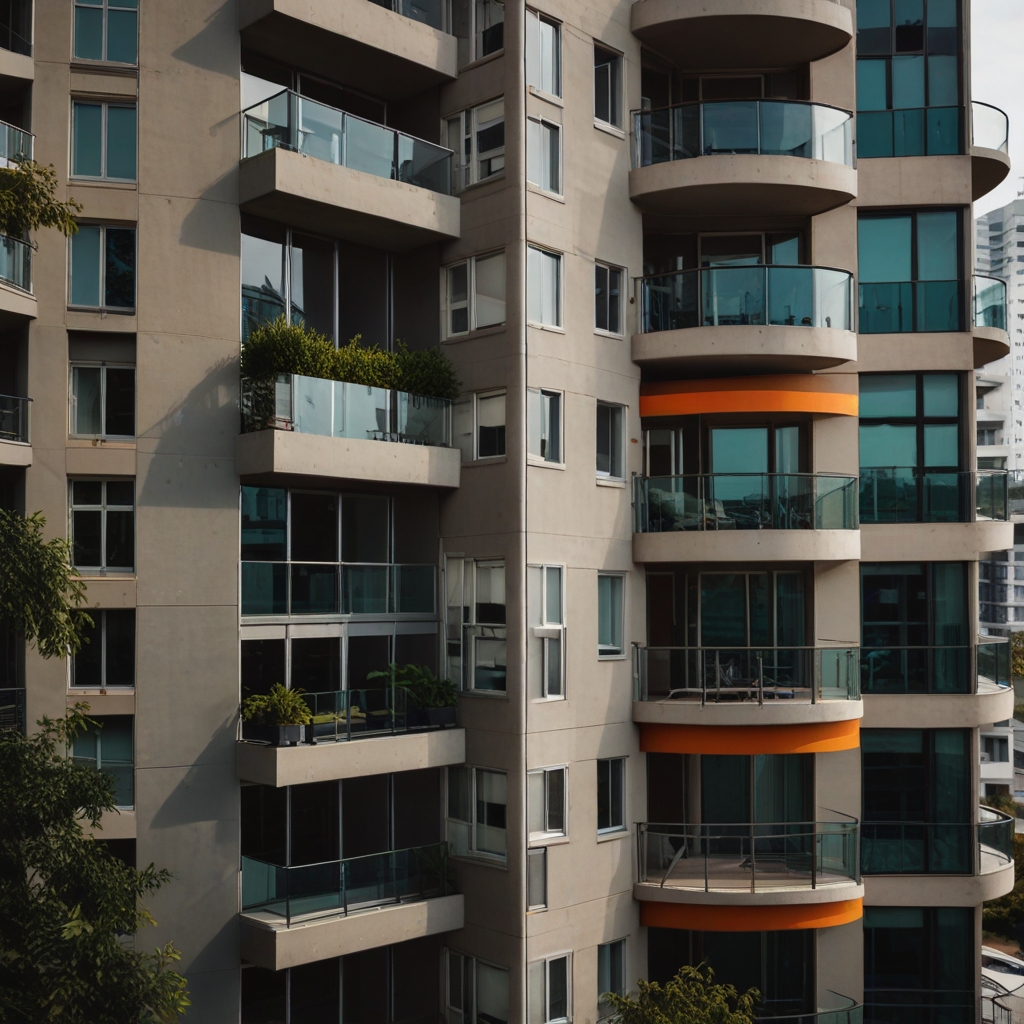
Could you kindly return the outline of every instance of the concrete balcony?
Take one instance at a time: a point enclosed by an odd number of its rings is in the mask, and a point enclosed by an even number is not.
[[[742,217],[764,216],[768,211],[787,216],[813,216],[846,204],[857,196],[857,173],[853,165],[852,114],[835,107],[792,101],[753,100],[724,103],[694,103],[634,113],[633,164],[629,179],[630,197],[644,213],[693,218]]]
[[[238,7],[242,45],[293,66],[299,66],[337,80],[340,68],[345,79],[373,95],[392,100],[404,99],[458,77],[457,40],[447,31],[446,4],[440,4],[433,25],[400,14],[407,6],[410,14],[420,14],[401,2],[384,6],[364,0],[340,3],[323,0],[243,0]]]
[[[970,149],[972,172],[972,198],[976,201],[997,187],[1009,174],[1011,165],[1008,153],[1008,116],[1001,110],[991,105],[974,101],[972,105],[972,136]]]
[[[711,69],[731,69],[763,66],[766,52],[780,66],[788,67],[822,59],[840,50],[848,44],[853,34],[853,19],[850,9],[830,0],[717,0],[713,5],[704,0],[638,0],[631,6],[631,28],[634,35],[681,66]]]
[[[460,199],[451,195],[451,151],[428,142],[364,120],[286,90],[243,112],[243,145],[239,176],[239,203],[243,210],[294,226],[389,250],[404,251],[432,242],[455,240],[460,236]],[[376,6],[366,0],[354,0],[352,5]]]
[[[30,442],[30,419],[31,399],[23,397],[0,395],[0,466],[26,467],[32,465],[32,450]]]
[[[638,282],[641,333],[632,337],[632,359],[662,376],[678,372],[683,363],[687,372],[705,375],[756,371],[775,372],[819,370],[857,359],[857,338],[853,331],[852,274],[828,268],[796,266],[758,266],[709,268],[648,276]]]
[[[866,561],[894,561],[933,560],[937,551],[942,551],[943,559],[975,561],[985,552],[1013,549],[1013,522],[986,520],[968,522],[863,524],[860,530],[861,558]]]
[[[975,366],[983,366],[1008,354],[1010,350],[1007,315],[1006,283],[1000,279],[979,275],[972,277],[972,332],[975,354]]]

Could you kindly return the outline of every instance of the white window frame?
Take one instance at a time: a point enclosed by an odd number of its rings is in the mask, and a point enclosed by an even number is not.
[[[504,97],[500,96],[481,104],[446,116],[442,124],[442,138],[453,151],[452,174],[453,192],[459,192],[475,184],[504,176],[506,147],[504,136],[502,145],[492,150],[480,151],[478,147],[480,132],[505,121]],[[492,167],[487,175],[480,174],[482,160],[500,162],[500,166]],[[502,111],[500,116],[492,116],[482,119],[481,112],[490,114],[497,104],[501,104]],[[457,130],[457,139],[452,133]]]
[[[139,131],[138,104],[134,102],[97,99],[84,97],[72,97],[71,136],[71,180],[87,182],[96,181],[107,181],[129,183],[138,182],[139,149]],[[108,116],[110,108],[131,109],[136,113],[135,138],[135,175],[130,178],[114,178],[107,174],[108,126]],[[79,106],[101,106],[100,162],[101,170],[99,175],[88,175],[75,172],[76,150],[75,124],[76,116],[75,108]],[[137,65],[120,65],[126,67]]]
[[[626,790],[626,756],[620,757],[602,758],[596,759],[596,769],[599,775],[603,765],[619,764],[621,775],[620,781],[621,785],[618,812],[621,822],[605,827],[598,826],[596,833],[600,836],[622,833],[626,831],[626,821],[627,817],[626,808],[627,795]],[[594,790],[599,794],[599,785]]]
[[[446,948],[445,953],[445,1013],[447,1024],[475,1024],[479,1020],[477,1000],[478,988],[478,968],[483,966],[491,970],[503,972],[505,976],[507,997],[509,972],[508,968],[483,959]],[[464,983],[457,995],[458,1002],[453,1001],[452,972],[452,959],[457,959],[459,963],[459,972],[463,980],[468,978],[468,985]]]
[[[449,766],[446,772],[445,783],[446,787],[445,800],[446,824],[450,855],[466,859],[494,864],[507,864],[508,834],[508,773],[502,770],[469,765]],[[478,776],[481,773],[504,777],[506,787],[506,799],[505,854],[498,853],[476,847],[477,830],[481,825],[477,815]],[[450,773],[454,771],[463,771],[469,773],[469,820],[453,817],[449,800]],[[468,839],[465,853],[451,853],[454,845],[450,837],[452,822],[459,826],[466,826]],[[491,828],[496,826],[483,826]]]
[[[627,415],[627,407],[617,403],[606,402],[598,400],[596,404],[595,419],[595,427],[597,431],[597,442],[595,446],[595,470],[598,480],[621,481],[625,479],[625,426]],[[609,440],[612,446],[609,456],[609,471],[604,471],[597,467],[596,460],[599,448],[600,438],[599,428],[596,422],[602,408],[618,412],[619,422],[617,432],[613,425],[610,429]],[[617,450],[618,457],[618,472],[613,471],[616,467],[612,464]],[[616,432],[618,436],[616,450],[615,443],[615,436]]]
[[[482,253],[443,267],[441,277],[442,338],[446,340],[465,338],[478,330],[499,329],[507,323],[507,265],[505,261],[505,249],[500,249]],[[500,257],[502,264],[502,278],[506,286],[504,302],[506,317],[499,322],[480,324],[478,291],[477,286],[477,264]],[[451,300],[451,272],[462,266],[466,267],[467,286],[466,299],[455,302]],[[466,331],[452,331],[451,326],[451,311],[465,307],[468,311]]]
[[[526,69],[527,85],[536,93],[561,99],[562,94],[561,67],[561,23],[527,7],[526,12]],[[543,58],[545,51],[543,44],[543,30],[545,26],[552,34],[554,41],[554,60],[550,70],[550,75],[546,75]],[[546,77],[552,86],[549,90],[544,87]]]
[[[568,837],[568,814],[569,810],[568,765],[564,764],[555,766],[532,769],[527,772],[528,826],[532,826],[534,814],[538,812],[544,827],[536,830],[531,828],[529,832],[529,840],[531,844],[548,840],[564,838]],[[552,788],[556,789],[561,786],[561,827],[552,827],[552,813],[557,811],[554,806]]]
[[[540,642],[539,694],[535,688],[535,699],[546,700],[566,700],[566,683],[565,566],[550,564],[530,564],[528,568],[528,574],[539,574],[539,593],[531,597],[531,601],[539,606],[530,609],[532,639]],[[549,608],[549,574],[558,573],[559,607],[556,612]],[[531,579],[529,586],[532,592],[533,583]],[[533,668],[537,668],[535,662],[531,661]]]
[[[471,558],[446,552],[444,573],[445,603],[446,665],[448,677],[455,681],[460,692],[505,699],[508,695],[506,675],[506,689],[476,689],[475,684],[476,676],[475,669],[467,674],[465,663],[467,655],[476,657],[476,644],[481,640],[507,644],[507,624],[477,622],[476,605],[477,569],[506,569],[505,559]],[[482,632],[467,644],[466,633],[469,626],[481,627]],[[453,622],[453,610],[459,608],[458,622]],[[457,606],[450,603],[457,598],[459,602]],[[471,685],[466,686],[467,676]]]
[[[563,193],[563,163],[562,146],[563,135],[561,123],[545,118],[531,115],[527,117],[527,179],[529,184],[541,192],[560,197]],[[532,179],[543,175],[533,175],[533,159],[547,159],[551,150],[542,148],[538,155],[538,148],[546,137],[543,132],[554,132],[557,144],[555,148],[555,168],[547,167],[547,174],[552,178],[551,187]]]
[[[563,329],[564,313],[564,254],[529,243],[527,254],[527,319],[530,326],[559,330]],[[554,296],[556,307],[553,314],[553,322],[531,317],[531,290],[541,287],[542,283],[540,276],[542,268],[554,266],[556,277]],[[547,315],[546,311],[541,311],[541,317]]]
[[[137,374],[135,364],[111,362],[93,362],[81,360],[77,360],[69,362],[69,438],[100,438],[120,441],[136,439],[137,434],[125,435],[107,434],[104,430],[97,434],[85,434],[74,431],[72,427],[76,425],[77,397],[75,390],[76,369],[100,369],[100,409],[101,421],[105,426],[106,418],[107,384],[107,373],[109,369],[123,370],[130,369],[135,375],[133,389],[135,397],[135,416],[137,429],[138,408],[137,399]]]
[[[507,458],[507,433],[502,452],[491,455],[482,455],[480,449],[480,403],[499,398],[505,399],[505,418],[507,422],[507,390],[503,388],[473,393],[460,399],[453,404],[453,442],[463,453],[463,462],[492,462]],[[470,428],[468,432],[464,429],[467,424]],[[507,427],[507,423],[500,424]]]
[[[618,316],[619,322],[615,329],[600,327],[597,323],[597,311],[595,302],[595,332],[602,335],[614,337],[623,337],[625,333],[624,329],[625,311],[624,307],[626,274],[625,268],[600,261],[595,261],[595,300],[597,290],[597,273],[603,269],[608,275],[608,286],[606,290],[606,306],[611,287],[611,275],[616,272],[619,276],[618,288],[619,300]]]
[[[527,911],[532,912],[546,909],[548,904],[547,897],[547,845],[541,845],[527,849]],[[540,902],[531,902],[531,894],[534,882],[539,882],[539,886],[542,890]]]
[[[528,415],[531,419],[535,415],[540,415],[541,421],[537,426],[537,438],[541,445],[550,444],[553,431],[551,427],[552,421],[550,415],[545,416],[545,407],[550,411],[551,399],[557,400],[557,433],[558,445],[557,458],[551,459],[541,452],[531,450],[531,437],[533,424],[528,421],[528,462],[532,465],[561,467],[565,465],[564,410],[564,392],[538,388],[528,388]],[[548,401],[545,406],[545,397]]]
[[[598,987],[597,997],[598,1003],[598,1019],[605,1019],[613,1015],[614,1011],[602,998],[606,992],[615,992],[623,996],[626,991],[626,969],[627,941],[625,937],[606,943],[599,944],[597,949],[598,957],[597,975]],[[618,979],[611,979],[611,965],[608,966],[609,977],[608,981],[614,983],[605,988],[601,983],[602,966],[601,962],[603,950],[609,950],[617,946],[621,948],[620,975]]]
[[[599,571],[597,575],[598,579],[598,619],[600,619],[600,580],[605,577],[620,579],[621,595],[619,614],[619,631],[621,643],[618,648],[608,645],[603,645],[598,640],[598,657],[602,660],[609,660],[622,659],[626,657],[625,627],[626,617],[626,574],[621,572],[611,572]]]
[[[567,950],[528,964],[528,1024],[568,1024],[572,1019],[572,950]],[[565,961],[566,1005],[566,1015],[552,1016],[551,1003],[551,988],[550,981],[552,964]]]
[[[462,0],[461,4],[454,2],[450,5],[451,33],[456,36],[458,48],[458,62],[460,71],[477,61],[493,58],[503,53],[505,48],[504,29],[502,46],[487,53],[482,53],[482,35],[483,29],[478,23],[480,0]],[[504,9],[505,5],[504,0],[497,0],[493,5]],[[502,25],[506,24],[503,16]]]
[[[595,125],[610,129],[617,134],[623,134],[624,59],[621,52],[596,40],[594,40],[594,121]],[[617,84],[609,80],[609,109],[616,120],[606,120],[598,116],[597,107],[597,89],[598,85],[597,74],[597,51],[608,54],[617,66]]]

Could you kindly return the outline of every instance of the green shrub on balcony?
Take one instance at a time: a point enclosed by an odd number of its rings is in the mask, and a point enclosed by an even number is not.
[[[242,348],[240,369],[243,380],[253,383],[271,381],[281,374],[294,374],[400,391],[429,397],[453,400],[460,395],[461,385],[450,362],[437,350],[411,350],[399,340],[395,352],[361,345],[359,335],[337,349],[327,337],[301,325],[289,324],[283,315],[272,322],[255,328]]]

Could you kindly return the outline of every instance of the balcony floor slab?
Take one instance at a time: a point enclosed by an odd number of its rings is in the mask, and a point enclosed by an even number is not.
[[[649,882],[635,882],[633,888],[634,898],[646,902],[677,903],[726,906],[774,906],[800,904],[818,904],[861,899],[864,895],[864,886],[845,876],[825,876],[814,889],[808,884],[788,884],[781,877],[777,885],[759,885],[757,892],[751,892],[749,887],[718,888],[703,892],[703,877],[697,878],[696,873],[691,880],[694,887],[686,888],[676,884],[663,886]]]
[[[1014,887],[1014,863],[996,862],[996,858],[982,855],[982,873],[975,875],[925,874],[873,875],[864,877],[865,905],[882,906],[976,906],[1009,893]]]
[[[902,523],[862,524],[861,529],[861,558],[865,561],[931,561],[939,551],[944,559],[953,560],[976,561],[981,553],[1013,549],[1013,523],[987,520],[962,523]]]
[[[760,706],[755,700],[701,705],[698,701],[667,700],[635,701],[633,705],[633,722],[731,727],[754,726],[792,725],[855,720],[864,716],[864,706],[860,700],[827,700],[814,703],[785,700],[767,700]]]
[[[863,699],[864,714],[861,728],[914,728],[918,729],[947,728],[976,728],[1012,718],[1014,708],[1014,690],[1010,687],[1000,687],[990,683],[980,685],[978,694],[864,694]]]
[[[633,533],[633,561],[639,563],[694,562],[815,561],[846,561],[859,559],[861,555],[860,531],[856,530],[717,530],[652,533]]]
[[[37,318],[37,301],[34,295],[16,288],[8,286],[0,282],[0,330],[7,330],[24,324]]]
[[[33,457],[32,446],[28,443],[13,441],[0,440],[0,466],[27,467],[32,465]]]

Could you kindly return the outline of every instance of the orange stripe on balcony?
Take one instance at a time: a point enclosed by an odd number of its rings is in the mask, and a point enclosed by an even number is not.
[[[646,752],[703,754],[747,754],[820,753],[859,748],[859,719],[847,721],[767,726],[738,726],[734,727],[645,723],[640,723],[640,749]]]
[[[704,931],[741,932],[833,928],[858,920],[863,916],[862,899],[858,898],[831,903],[763,906],[736,906],[706,905],[641,901],[640,922],[642,926]]]
[[[813,375],[809,374],[790,374],[753,377],[646,383],[641,385],[640,398],[641,418],[715,413],[770,412],[798,412],[853,416],[858,416],[858,394],[846,390],[857,386],[856,377],[848,374]]]

